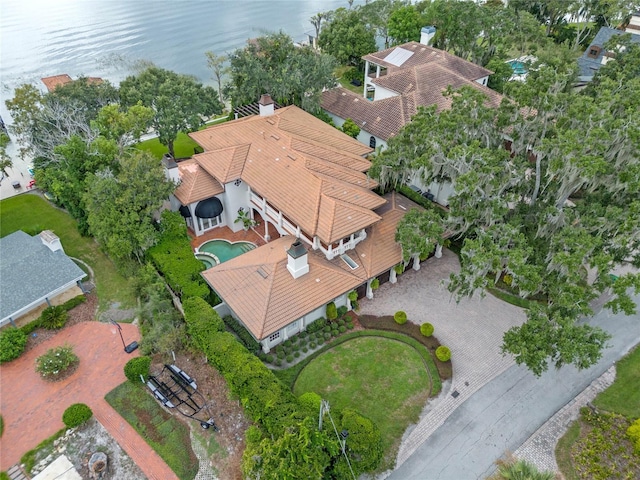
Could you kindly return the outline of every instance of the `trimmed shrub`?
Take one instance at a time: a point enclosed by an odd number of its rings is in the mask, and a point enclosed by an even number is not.
[[[89,406],[85,404],[81,403],[73,404],[64,411],[62,418],[63,422],[67,428],[74,428],[86,422],[92,417],[93,413]]]
[[[337,337],[339,334],[339,330],[337,329],[333,329],[331,330],[331,334],[333,337]]]
[[[274,362],[276,366],[281,366],[282,364],[282,360],[279,358],[275,359],[275,362]]]
[[[83,303],[87,300],[86,296],[83,294],[72,298],[69,300],[63,303],[62,306],[66,311],[68,311]]]
[[[44,328],[50,330],[63,328],[68,318],[67,310],[61,305],[44,308],[40,318],[40,326]]]
[[[50,349],[44,354],[36,359],[36,370],[43,378],[51,380],[56,380],[63,377],[67,373],[78,365],[80,359],[74,354],[72,346],[65,345]]]
[[[346,322],[344,318],[340,318],[337,323],[338,323],[339,326],[343,326],[347,323]]]
[[[300,338],[300,339],[304,339],[308,336],[308,332],[303,330],[304,331],[302,331],[298,334]]]
[[[145,381],[148,379],[151,362],[151,358],[147,356],[142,356],[130,359],[124,366],[124,373],[128,380],[134,383],[141,383],[140,375],[142,375]]]
[[[0,363],[4,363],[12,360],[20,356],[24,351],[27,341],[27,335],[23,330],[12,327],[7,327],[0,332]]]
[[[343,317],[348,311],[348,309],[346,305],[345,305],[338,307],[337,311],[338,317]]]
[[[317,415],[319,410],[322,399],[320,395],[314,392],[306,392],[298,398],[301,407],[310,413],[308,414]]]
[[[325,340],[329,340],[332,336],[330,332],[325,332],[324,334],[324,338]]]
[[[29,335],[38,328],[40,328],[40,317],[38,317],[38,318],[32,321],[21,327],[20,328],[27,336]]]
[[[199,297],[193,297],[184,299],[183,304],[185,319],[187,326],[187,333],[198,343],[202,341],[206,341],[211,332],[219,332],[224,331],[225,324],[216,311],[203,299]]]
[[[434,332],[434,326],[430,323],[425,323],[420,326],[420,331],[423,336],[428,337],[432,336]]]
[[[348,292],[348,299],[352,302],[354,302],[358,300],[358,295],[356,290],[355,290]]]
[[[293,355],[295,357],[293,358],[298,358],[300,357],[300,353],[299,351],[295,351]]]
[[[317,345],[315,341],[313,341],[309,343],[309,347],[312,349],[316,348]]]
[[[281,360],[285,358],[286,355],[284,351],[280,351],[278,352],[277,353],[277,358]]]
[[[264,362],[266,358],[266,354],[262,352],[259,352],[257,355],[257,356],[260,360]]]
[[[374,290],[378,289],[380,285],[380,282],[378,278],[374,278],[371,282],[371,289]]]
[[[450,360],[451,356],[451,352],[449,348],[445,346],[442,345],[437,348],[435,352],[436,356],[440,361],[445,362]]]
[[[157,269],[165,279],[173,291],[182,298],[195,297],[206,299],[212,295],[211,291],[200,275],[204,269],[204,265],[194,255],[187,232],[184,220],[178,212],[171,212],[166,210],[162,212],[161,225],[161,231],[159,241],[155,246],[147,250],[147,254]],[[213,304],[217,304],[221,301],[214,295]]]
[[[405,268],[404,264],[402,263],[395,265],[394,269],[397,275],[401,275],[404,272]]]
[[[292,345],[292,341],[289,339],[288,339],[284,341],[283,344],[284,347],[291,347]]]
[[[359,304],[357,300],[355,301],[351,301],[351,305],[353,310],[356,311],[360,310],[359,309]]]
[[[330,321],[332,321],[336,319],[338,315],[337,310],[337,308],[334,302],[329,302],[326,307],[326,318]]]
[[[332,328],[330,328],[332,327],[328,325],[323,328],[323,332],[326,333],[330,332]]]
[[[351,322],[347,322],[346,324],[346,328],[349,330],[353,329],[354,328],[354,324]]]
[[[261,350],[261,346],[243,325],[238,322],[237,320],[230,316],[225,316],[223,320],[228,329],[232,331],[240,340],[243,345],[251,352],[255,354]]]
[[[293,362],[294,357],[292,356],[294,355],[287,355],[286,357],[286,361],[289,363]]]
[[[634,445],[635,451],[640,454],[640,419],[636,419],[626,431],[626,433],[629,438]]]
[[[304,353],[307,353],[309,351],[308,347],[304,346],[302,349],[303,354]]]
[[[397,324],[402,325],[406,323],[407,321],[407,316],[406,312],[402,311],[397,311],[394,315],[394,319]]]
[[[266,354],[268,355],[265,355],[265,361],[268,363],[273,363],[274,359],[274,356],[270,354]]]
[[[344,326],[340,326],[338,329],[339,333],[343,333],[346,332],[347,328]]]
[[[320,318],[316,320],[309,325],[307,326],[307,330],[311,335],[311,333],[315,333],[322,330],[327,324],[327,320],[323,317],[320,317]]]

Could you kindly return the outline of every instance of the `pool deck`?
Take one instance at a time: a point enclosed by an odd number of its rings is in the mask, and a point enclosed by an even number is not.
[[[247,231],[241,230],[238,232],[233,232],[230,228],[226,226],[215,228],[200,236],[196,236],[192,229],[188,229],[191,245],[194,251],[206,241],[217,239],[222,239],[231,242],[245,241],[255,243],[258,247],[267,244],[263,237],[264,233],[264,223],[257,213],[256,218],[260,225]],[[273,225],[268,223],[269,234],[272,239],[279,238],[280,236]]]

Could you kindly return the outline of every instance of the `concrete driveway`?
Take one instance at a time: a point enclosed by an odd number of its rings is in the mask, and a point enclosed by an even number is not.
[[[396,284],[386,283],[374,292],[375,296],[372,300],[362,299],[360,313],[376,315],[388,315],[403,309],[408,315],[409,321],[418,324],[429,322],[435,326],[434,335],[452,351],[453,378],[451,384],[445,387],[439,397],[431,401],[419,423],[406,434],[399,451],[397,465],[401,465],[453,412],[475,392],[515,363],[510,356],[503,357],[500,351],[503,333],[513,326],[522,324],[526,318],[523,310],[499,300],[493,296],[466,298],[457,303],[446,288],[450,274],[459,271],[460,266],[456,255],[445,248],[441,259],[433,257],[422,264],[419,271],[409,270],[399,277]]]

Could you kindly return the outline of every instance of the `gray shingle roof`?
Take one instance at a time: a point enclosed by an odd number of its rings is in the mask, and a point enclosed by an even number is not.
[[[602,65],[602,59],[606,53],[604,46],[612,37],[625,34],[625,32],[620,30],[614,29],[607,27],[601,27],[589,46],[578,60],[579,72],[578,72],[580,80],[585,81],[590,81]],[[592,47],[599,47],[600,49],[598,55],[590,58],[589,53]],[[634,43],[640,43],[640,34],[631,34],[631,41]]]
[[[18,231],[0,239],[0,323],[4,323],[9,318],[30,304],[44,298],[67,284],[72,284],[84,277],[85,273],[67,256],[62,251],[54,252],[44,245],[38,236],[33,237],[22,231]]]

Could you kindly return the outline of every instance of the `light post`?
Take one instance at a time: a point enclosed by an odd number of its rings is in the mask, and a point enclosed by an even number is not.
[[[131,353],[138,348],[138,343],[135,341],[127,345],[124,340],[122,332],[122,328],[118,323],[113,320],[110,320],[110,324],[111,322],[116,327],[121,339],[124,349],[125,352],[129,354]]]
[[[349,459],[346,452],[346,440],[349,434],[349,432],[345,429],[338,433],[336,426],[330,412],[330,407],[328,402],[322,399],[320,404],[319,421],[319,430],[322,431],[322,424],[324,413],[328,414],[335,433],[338,440],[341,446],[341,450],[344,457],[348,465],[350,471],[354,480],[356,480],[355,472],[354,473]]]

